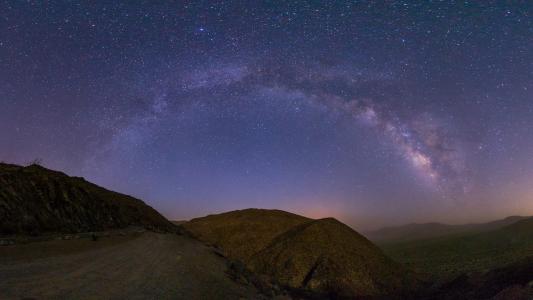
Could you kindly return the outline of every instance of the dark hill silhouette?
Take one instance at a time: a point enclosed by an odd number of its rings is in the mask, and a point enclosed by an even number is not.
[[[366,232],[364,235],[374,242],[382,243],[408,241],[432,238],[463,234],[478,233],[501,228],[528,218],[529,217],[517,216],[512,216],[499,220],[483,223],[476,223],[457,225],[453,225],[431,222],[433,223],[414,223],[393,227],[385,227],[374,231]]]
[[[529,218],[524,219],[507,226],[502,229],[514,235],[525,235],[531,237],[533,236],[533,217],[529,217]]]
[[[533,255],[533,218],[529,217],[497,229],[479,232],[416,240],[382,244],[383,251],[393,258],[407,265],[421,273],[425,273],[439,280],[446,280],[454,277],[462,273],[484,272],[510,264],[514,263],[526,257]],[[533,274],[530,279],[533,280]]]
[[[439,300],[466,299],[521,300],[528,300],[533,299],[533,255],[520,260],[514,263],[498,268],[494,269],[482,274],[461,275],[454,280],[442,286],[431,296],[423,297],[427,299]]]
[[[149,230],[162,231],[173,231],[177,228],[152,208],[140,200],[129,196],[107,190],[78,177],[70,177],[63,173],[50,170],[38,165],[32,165],[25,167],[0,163],[0,235],[20,234],[65,233],[86,232],[122,228],[129,226],[141,226]]]
[[[277,210],[248,209],[194,219],[182,225],[198,238],[221,248],[222,252],[232,259],[241,261],[254,273],[264,275],[276,282],[290,289],[311,292],[315,295],[335,297],[349,297],[401,295],[417,289],[419,283],[413,274],[388,258],[374,245],[364,237],[349,227],[332,218],[315,220]]]

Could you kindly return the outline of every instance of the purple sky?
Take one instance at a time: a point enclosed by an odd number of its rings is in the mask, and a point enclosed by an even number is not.
[[[237,2],[122,3],[98,1],[94,4],[4,1],[0,6],[0,161],[24,164],[39,156],[47,167],[80,176],[105,187],[141,198],[171,219],[185,219],[206,214],[251,207],[278,208],[315,217],[334,216],[360,229],[410,222],[438,221],[455,223],[488,220],[514,214],[533,215],[533,42],[532,5],[505,5],[492,1],[468,3],[422,3],[418,1],[358,2],[329,2],[321,4],[241,4]]]

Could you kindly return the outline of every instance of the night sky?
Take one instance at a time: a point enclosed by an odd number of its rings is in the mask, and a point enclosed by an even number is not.
[[[283,209],[313,217],[334,216],[360,229],[410,222],[437,221],[454,223],[489,220],[514,214],[533,215],[533,4],[507,4],[502,1],[387,1],[240,2],[202,1],[155,4],[150,1],[2,1],[0,5],[0,160],[21,165],[40,157],[44,166],[81,177],[110,189],[139,197],[171,219],[184,219],[235,209],[254,207]]]

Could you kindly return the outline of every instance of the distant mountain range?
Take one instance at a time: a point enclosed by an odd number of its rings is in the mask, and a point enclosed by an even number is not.
[[[533,257],[533,217],[523,218],[510,224],[495,229],[448,235],[408,241],[389,242],[380,244],[383,250],[391,257],[422,273],[427,274],[434,279],[447,280],[462,274],[479,272],[483,273],[493,269],[517,262],[526,257]],[[533,272],[530,279],[533,285]],[[491,222],[486,224],[495,224]],[[498,222],[501,224],[506,222]]]
[[[477,233],[489,231],[507,226],[528,218],[524,216],[511,216],[503,219],[484,223],[475,223],[459,225],[453,225],[438,223],[413,223],[405,225],[393,227],[385,227],[381,229],[364,233],[366,237],[375,242],[379,243],[402,242],[424,239],[455,235]]]
[[[78,177],[70,177],[63,173],[50,170],[38,165],[32,165],[25,167],[0,163],[0,235],[8,235],[23,234],[36,235],[46,233],[67,233],[101,231],[111,229],[123,228],[129,226],[138,226],[157,231],[173,231],[177,228],[155,210],[140,200],[129,196],[107,190]]]

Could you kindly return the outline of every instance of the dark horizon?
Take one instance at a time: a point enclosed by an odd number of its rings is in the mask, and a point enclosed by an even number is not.
[[[332,216],[360,230],[410,223],[437,222],[455,224],[491,221],[513,215],[533,215],[533,42],[532,6],[528,4],[503,4],[495,1],[440,3],[420,3],[416,1],[308,3],[258,3],[245,6],[228,2],[194,3],[65,3],[5,2],[0,5],[0,161],[22,165],[41,157],[44,166],[82,177],[103,187],[140,198],[170,219],[178,220],[249,207],[280,209],[315,218]]]

